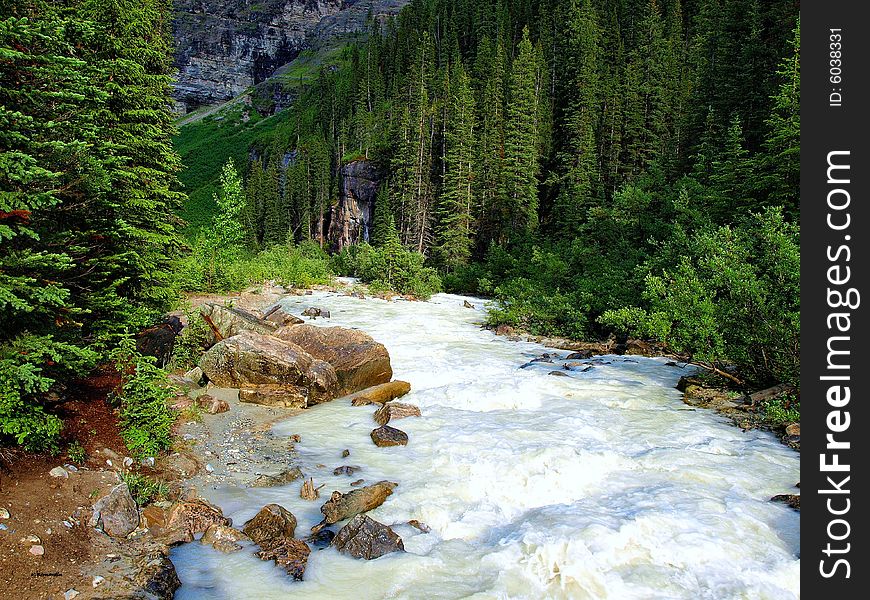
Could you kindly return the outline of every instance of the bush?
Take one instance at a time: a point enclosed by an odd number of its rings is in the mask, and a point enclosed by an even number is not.
[[[30,451],[56,450],[62,423],[60,419],[46,410],[44,397],[58,378],[63,377],[84,376],[96,363],[96,354],[90,350],[66,343],[56,341],[49,336],[25,335],[0,345],[0,441],[8,440]]]
[[[767,401],[764,406],[765,418],[771,423],[775,425],[786,425],[795,422],[800,422],[800,402],[794,395],[786,395]]]
[[[332,258],[332,268],[341,275],[357,277],[368,283],[377,282],[400,294],[407,294],[423,300],[427,299],[442,289],[442,282],[435,269],[424,266],[425,257],[421,254],[407,250],[397,244],[388,244],[383,247],[377,248],[365,243],[348,247]]]
[[[283,286],[306,287],[316,284],[326,284],[331,281],[332,273],[328,255],[314,242],[303,243],[298,246],[288,245],[277,245],[257,253],[216,251],[200,237],[194,245],[191,254],[180,260],[176,274],[179,288],[186,291],[217,292],[236,291],[264,281],[274,281]]]
[[[733,364],[747,382],[758,386],[778,382],[797,383],[799,375],[800,345],[800,263],[798,226],[784,222],[780,209],[770,209],[736,228],[726,226],[698,233],[691,240],[688,254],[673,268],[647,277],[644,296],[649,302],[649,309],[630,308],[608,311],[600,318],[601,322],[620,329],[659,339],[675,351],[689,354],[693,361],[707,367],[721,370]]]
[[[127,472],[120,475],[123,482],[126,483],[134,500],[139,507],[144,506],[151,502],[166,496],[168,492],[168,486],[165,482],[156,480],[139,473]]]
[[[111,355],[122,378],[116,397],[121,401],[120,421],[122,429],[121,434],[127,446],[135,457],[153,456],[171,446],[171,428],[174,421],[174,415],[168,406],[168,401],[175,396],[176,391],[169,383],[166,372],[155,365],[155,358],[138,354],[133,339],[126,339]]]

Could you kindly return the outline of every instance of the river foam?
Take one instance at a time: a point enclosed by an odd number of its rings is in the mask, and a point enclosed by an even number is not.
[[[689,410],[673,387],[682,372],[659,359],[612,356],[590,359],[590,371],[561,369],[565,361],[528,363],[543,352],[568,355],[533,344],[512,342],[481,329],[483,300],[468,299],[477,309],[463,308],[464,297],[439,293],[429,303],[359,299],[323,292],[282,301],[295,315],[311,305],[329,309],[333,318],[316,320],[317,325],[359,327],[384,344],[390,352],[395,377],[412,383],[412,392],[402,400],[420,406],[423,416],[394,423],[410,436],[408,447],[377,448],[370,441],[373,407],[351,407],[347,399],[317,406],[276,425],[276,435],[300,434],[300,467],[326,490],[350,491],[350,482],[362,476],[368,484],[385,478],[400,483],[391,497],[370,516],[393,525],[408,550],[371,561],[354,560],[330,549],[312,551],[303,582],[293,582],[270,562],[260,561],[248,550],[227,556],[197,543],[181,546],[171,555],[183,582],[176,599],[309,598],[364,600],[386,598],[454,599],[559,598],[662,599],[799,598],[799,514],[767,499],[790,490],[799,479],[799,456],[765,432],[742,432],[711,411]],[[320,503],[300,500],[299,482],[273,489],[226,488],[202,491],[240,525],[268,502],[279,502],[298,517],[297,537],[320,520]],[[364,467],[352,477],[331,475],[341,463]],[[427,535],[403,523],[415,518],[432,528]],[[558,369],[568,377],[549,375]],[[339,458],[346,447],[352,455]]]

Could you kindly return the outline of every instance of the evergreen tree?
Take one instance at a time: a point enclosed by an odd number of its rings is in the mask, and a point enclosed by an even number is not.
[[[537,181],[538,165],[538,136],[537,127],[539,103],[536,86],[536,55],[530,40],[528,28],[525,28],[518,49],[518,54],[512,65],[510,93],[505,126],[505,145],[504,176],[507,205],[509,213],[501,238],[502,243],[510,232],[517,233],[532,229],[537,223],[538,199]]]
[[[475,145],[474,130],[475,111],[474,100],[469,78],[458,59],[452,67],[450,95],[447,102],[446,130],[444,172],[439,205],[439,219],[436,251],[441,263],[449,270],[467,262],[471,252],[472,238],[472,212],[474,204],[473,184],[474,176],[474,149]]]

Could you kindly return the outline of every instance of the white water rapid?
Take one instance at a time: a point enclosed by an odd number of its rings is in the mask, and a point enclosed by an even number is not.
[[[768,498],[792,491],[799,478],[799,455],[765,432],[742,432],[711,411],[688,409],[674,385],[684,370],[665,365],[666,360],[615,356],[601,357],[590,371],[564,371],[568,378],[548,375],[565,362],[524,364],[545,352],[568,355],[533,344],[512,342],[481,329],[483,301],[469,299],[478,309],[463,308],[463,297],[441,294],[426,302],[363,300],[325,292],[283,301],[295,315],[311,305],[329,309],[333,318],[315,320],[318,326],[340,325],[362,329],[389,348],[395,378],[411,382],[412,392],[402,400],[420,406],[423,416],[392,423],[409,434],[408,447],[378,448],[370,440],[373,407],[351,407],[347,399],[320,405],[276,425],[276,434],[300,434],[301,469],[326,485],[318,502],[299,499],[300,481],[280,488],[200,490],[240,526],[268,502],[280,503],[298,518],[297,538],[321,519],[319,508],[333,490],[350,491],[349,482],[361,477],[369,484],[384,479],[400,483],[391,497],[369,516],[396,529],[408,551],[369,561],[351,559],[332,549],[312,550],[303,582],[295,582],[271,562],[257,560],[250,547],[228,556],[196,542],[179,547],[171,555],[183,583],[175,597],[180,600],[205,599],[532,599],[786,599],[799,597],[800,514]],[[352,477],[332,475],[332,469],[345,463],[364,467]],[[404,523],[413,518],[430,525],[432,533],[424,534]],[[346,447],[352,452],[348,459],[339,458]]]

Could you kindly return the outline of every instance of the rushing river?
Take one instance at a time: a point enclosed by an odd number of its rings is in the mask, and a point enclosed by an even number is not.
[[[384,505],[368,514],[395,528],[407,550],[370,561],[351,559],[330,548],[312,551],[303,582],[294,582],[271,562],[257,560],[250,548],[227,556],[198,543],[183,545],[171,555],[183,582],[177,599],[449,599],[468,598],[755,599],[799,597],[799,513],[767,499],[792,490],[799,477],[799,455],[763,432],[742,432],[711,411],[688,409],[673,386],[683,371],[657,359],[611,356],[601,358],[590,371],[566,371],[568,378],[548,375],[564,362],[523,364],[549,350],[536,344],[512,342],[481,329],[483,302],[471,299],[477,309],[463,308],[463,297],[441,294],[426,302],[364,300],[328,293],[286,298],[284,304],[297,315],[308,306],[326,307],[333,315],[314,324],[359,327],[389,348],[395,377],[412,383],[412,392],[402,400],[420,406],[423,416],[394,423],[410,436],[408,447],[376,448],[370,440],[373,407],[352,407],[346,399],[318,406],[276,425],[278,435],[301,434],[300,467],[326,487],[317,503],[299,499],[299,482],[278,489],[213,489],[207,493],[239,527],[267,502],[278,502],[298,517],[300,538],[321,518],[319,507],[332,490],[350,491],[349,482],[363,476],[367,484],[384,479],[400,483]],[[333,467],[345,463],[364,467],[352,477],[331,475]],[[432,528],[427,535],[403,523],[416,518]],[[344,448],[351,450],[350,459],[339,458]]]

